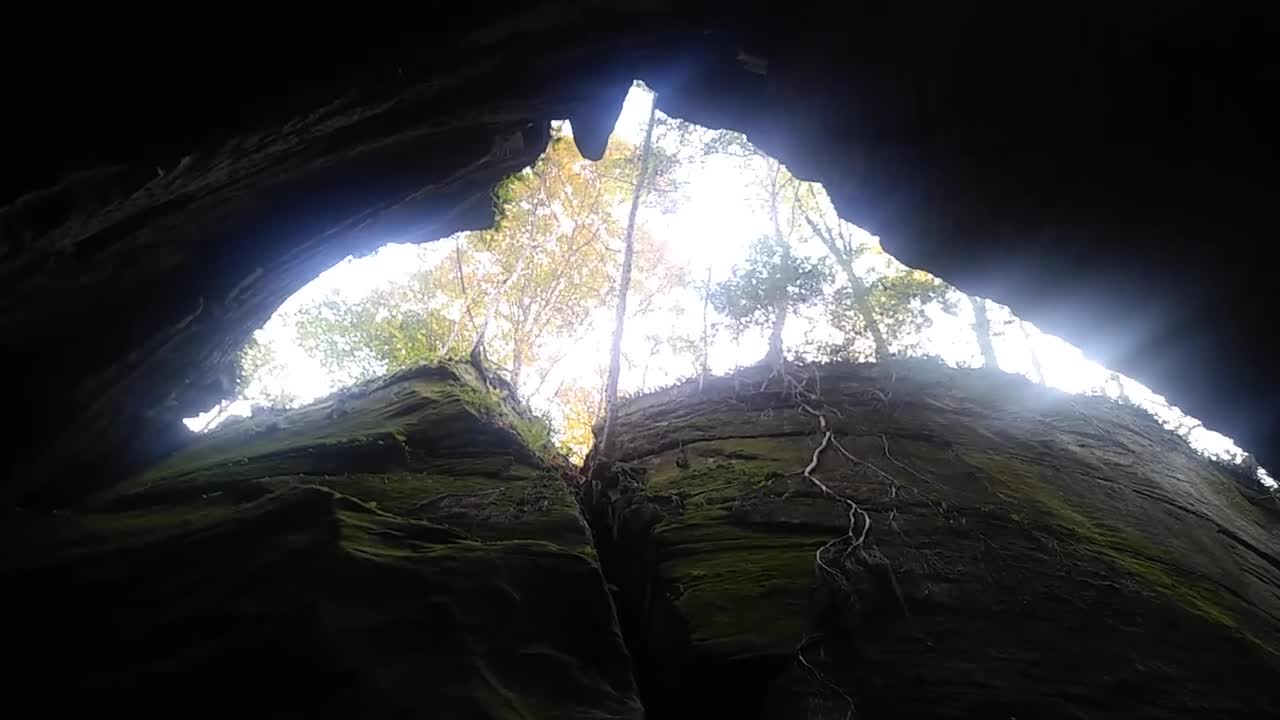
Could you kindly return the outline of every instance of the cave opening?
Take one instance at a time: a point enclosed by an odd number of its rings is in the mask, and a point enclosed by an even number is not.
[[[622,353],[622,395],[641,394],[706,373],[723,374],[760,361],[769,349],[769,313],[729,291],[742,288],[760,238],[778,237],[799,262],[823,277],[811,296],[793,304],[784,332],[786,353],[798,359],[872,361],[886,348],[893,357],[924,356],[954,367],[995,367],[1067,393],[1100,395],[1141,407],[1205,455],[1238,466],[1247,456],[1231,439],[1214,432],[1147,387],[1086,357],[1080,349],[1016,316],[1006,305],[967,295],[925,272],[907,268],[882,249],[877,238],[839,216],[820,183],[802,181],[740,134],[698,126],[653,109],[654,93],[637,80],[624,102],[604,156],[596,162],[581,157],[569,120],[553,122],[551,144],[537,162],[512,176],[494,194],[498,230],[462,232],[443,239],[401,236],[361,257],[349,256],[288,297],[240,351],[233,393],[206,411],[182,421],[191,431],[209,431],[231,418],[294,408],[385,373],[443,359],[463,359],[480,334],[485,338],[486,361],[511,378],[520,396],[547,424],[558,450],[579,460],[590,450],[601,413],[626,215],[647,125],[653,122],[655,166],[644,186],[637,227],[637,277]],[[1275,485],[1266,469],[1256,468],[1261,483]],[[866,313],[860,312],[858,286],[864,286]]]
[[[127,707],[136,716],[232,714],[505,717],[973,717],[1271,717],[1280,649],[1276,494],[1239,492],[1270,479],[1230,444],[1114,369],[1141,379],[1274,463],[1277,385],[1260,340],[1274,300],[1250,245],[1274,235],[1274,141],[1258,91],[1274,73],[1266,24],[1228,12],[1097,12],[1091,7],[856,7],[852,24],[823,12],[554,4],[512,13],[476,5],[460,23],[344,23],[330,34],[262,26],[183,44],[156,62],[152,26],[117,35],[95,24],[94,62],[20,78],[15,103],[34,162],[15,159],[0,210],[1,316],[17,365],[3,534],[18,713]],[[695,178],[650,179],[606,142],[630,78],[645,77],[672,115],[745,132],[767,154],[705,183],[732,191],[736,204],[708,212],[693,207]],[[629,190],[644,188],[640,232],[677,272],[638,270],[621,357],[624,404],[614,486],[582,485],[586,471],[530,449],[578,452],[592,443]],[[505,244],[501,224],[534,226],[564,202],[538,199],[548,140],[573,181],[616,165],[596,259],[540,263],[576,224],[557,220]],[[515,357],[511,312],[481,300],[503,297],[506,280],[595,277],[565,321],[526,324],[552,339]],[[957,284],[963,294],[900,267],[836,211],[878,233],[897,257]],[[634,97],[615,140],[640,145]],[[747,147],[723,135],[693,166]],[[711,219],[685,230],[663,199]],[[791,375],[770,368],[775,326]],[[855,274],[839,266],[840,247],[859,250]],[[856,592],[821,593],[846,572]],[[337,263],[327,281],[287,296]],[[858,558],[859,528],[876,553]],[[48,91],[26,99],[27,77]]]

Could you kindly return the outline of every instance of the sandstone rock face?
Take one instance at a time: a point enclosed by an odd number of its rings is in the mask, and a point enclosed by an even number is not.
[[[578,499],[540,427],[464,365],[418,368],[347,391],[305,408],[235,422],[71,512],[9,511],[0,524],[7,649],[14,661],[5,703],[19,715],[128,711],[134,717],[749,718],[1271,718],[1280,708],[1280,511],[1244,496],[1234,480],[1137,410],[1094,398],[1071,398],[998,372],[953,370],[918,360],[873,366],[788,367],[782,376],[759,367],[630,400],[618,417],[619,460],[599,463]]]
[[[121,711],[144,716],[275,717],[640,718],[630,665],[586,526],[560,472],[531,449],[539,428],[480,383],[466,365],[409,371],[300,410],[235,422],[72,514],[42,515],[21,511],[6,520],[2,581],[11,606],[6,642],[19,671],[5,702],[21,714],[64,710]]]
[[[786,382],[758,367],[731,378],[680,386],[629,402],[618,415],[619,463],[597,467],[588,498],[602,557],[619,592],[620,611],[650,717],[845,718],[1109,718],[1276,717],[1280,708],[1280,518],[1243,498],[1232,480],[1136,409],[1096,398],[1073,398],[997,372],[952,370],[921,361],[874,366],[791,367]],[[801,405],[822,414],[832,434],[825,444],[818,418]]]

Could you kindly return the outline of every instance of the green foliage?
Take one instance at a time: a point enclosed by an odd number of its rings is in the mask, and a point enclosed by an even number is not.
[[[360,382],[385,373],[447,358],[464,357],[469,347],[459,335],[450,346],[449,341],[454,321],[446,316],[441,308],[431,306],[414,284],[380,289],[357,301],[347,301],[338,296],[331,296],[298,312],[295,328],[302,347],[319,360],[332,375],[346,383]]]
[[[580,450],[591,442],[591,426],[598,414],[596,389],[580,378],[563,394],[547,381],[555,364],[572,354],[574,341],[589,332],[594,312],[611,304],[616,296],[626,208],[635,186],[639,160],[637,148],[614,138],[599,162],[584,161],[563,126],[556,126],[545,154],[531,167],[504,180],[493,191],[497,219],[494,229],[457,236],[454,247],[401,283],[355,298],[333,295],[296,313],[295,331],[302,348],[318,360],[336,381],[349,384],[417,365],[465,358],[482,333],[486,364],[507,376],[521,395],[553,396],[568,419],[559,439]],[[774,338],[794,313],[821,303],[826,322],[806,342],[824,357],[866,358],[870,336],[883,337],[898,354],[915,350],[929,324],[928,308],[953,302],[944,284],[893,263],[866,234],[841,221],[819,186],[800,181],[737,134],[703,129],[675,119],[658,117],[645,196],[648,209],[672,209],[680,197],[680,180],[692,165],[713,156],[739,164],[752,178],[752,193],[773,221],[770,234],[756,240],[745,263],[727,280],[707,292],[707,301],[721,317],[707,317],[708,335],[724,324],[737,336],[750,328],[772,328]],[[635,265],[628,303],[630,317],[661,311],[676,313],[689,279],[666,259],[662,244],[641,225],[635,233]],[[647,354],[627,357],[644,387],[654,367],[689,358],[688,369],[694,376],[703,371],[704,338],[675,332],[649,338]],[[255,349],[242,366],[245,379],[267,363]],[[821,235],[828,259],[808,250]],[[831,344],[831,329],[843,338]],[[821,313],[800,313],[807,319]]]
[[[586,378],[584,383],[580,380],[562,385],[556,390],[554,399],[559,411],[559,437],[557,451],[575,461],[581,462],[594,443],[594,425],[602,417],[604,409],[603,395],[604,385],[603,378]]]
[[[541,357],[550,341],[578,331],[593,309],[603,304],[613,289],[616,258],[606,239],[620,237],[619,221],[610,210],[626,197],[623,185],[607,176],[607,170],[622,162],[613,146],[596,167],[588,168],[569,137],[554,136],[546,153],[532,169],[516,175],[511,184],[509,200],[501,223],[492,230],[469,235],[463,264],[470,297],[456,299],[475,307],[474,315],[489,315],[496,321],[485,343],[497,362],[507,368],[514,385],[521,387],[526,370]],[[444,267],[436,273],[439,279],[455,273],[455,268]],[[440,282],[436,286],[460,289],[459,284]],[[474,338],[481,328],[474,327],[467,337]]]
[[[775,244],[796,249],[811,244],[820,245],[843,276],[825,304],[828,323],[842,338],[837,342],[820,340],[813,343],[820,356],[836,359],[875,359],[878,355],[916,353],[931,322],[926,309],[939,303],[944,310],[953,311],[955,302],[951,288],[926,273],[905,268],[885,255],[873,238],[842,219],[819,184],[799,180],[778,162],[764,155],[740,134],[720,131],[698,137],[702,153],[740,160],[743,170],[754,177],[761,204],[769,205],[774,224]],[[774,283],[746,279],[727,292],[717,292],[716,310],[728,316],[739,334],[745,327],[763,326],[771,313],[761,311]],[[837,279],[824,264],[823,283]],[[807,305],[804,298],[790,307]]]
[[[823,297],[824,285],[831,279],[831,269],[825,259],[810,259],[794,255],[787,244],[768,237],[762,237],[753,243],[745,267],[736,267],[733,276],[714,288],[709,299],[712,306],[731,321],[735,333],[740,333],[748,327],[768,327],[775,321],[779,308],[790,309],[812,304]]]
[[[516,199],[517,186],[520,174],[514,174],[499,182],[494,188],[492,194],[492,203],[495,215],[495,228],[503,226],[507,220],[507,211],[514,203]]]
[[[526,408],[512,406],[513,401],[503,397],[500,392],[494,389],[471,384],[458,384],[454,390],[466,406],[481,415],[507,426],[517,434],[531,450],[544,459],[548,460],[558,452],[553,439],[553,425],[548,417],[534,414]]]
[[[513,423],[513,429],[532,450],[541,457],[546,458],[557,453],[558,449],[554,443],[552,422],[549,418],[541,416],[518,416]]]
[[[253,335],[249,339],[238,355],[236,365],[235,388],[236,394],[242,394],[247,390],[253,379],[264,371],[274,360],[273,353],[270,347]]]
[[[549,349],[582,333],[593,310],[607,304],[616,288],[622,227],[615,209],[629,197],[635,152],[633,147],[614,140],[601,160],[591,164],[580,156],[570,136],[556,130],[545,153],[536,164],[499,184],[493,193],[498,216],[494,229],[462,235],[452,253],[402,283],[353,301],[333,296],[298,313],[297,333],[303,348],[343,382],[353,382],[424,363],[466,357],[483,327],[488,360],[504,369],[516,388],[538,387],[553,363]],[[642,229],[637,234],[635,285],[641,311],[683,280],[683,275],[666,261],[660,245]]]
[[[495,417],[501,414],[504,408],[501,395],[494,389],[477,385],[467,384],[459,384],[454,391],[462,399],[463,404],[480,414],[489,417]]]
[[[898,355],[917,355],[921,353],[925,332],[933,325],[928,310],[932,305],[948,312],[956,312],[957,294],[951,287],[922,271],[905,270],[877,278],[869,284],[866,301],[890,348]],[[826,310],[828,323],[842,336],[842,340],[824,347],[822,353],[823,357],[842,360],[868,360],[874,358],[874,351],[869,341],[869,332],[865,318],[858,308],[859,299],[851,286],[845,285],[833,292]]]
[[[238,356],[234,395],[249,401],[253,405],[278,409],[292,407],[297,404],[297,398],[285,389],[284,380],[288,370],[277,356],[272,346],[259,340],[255,333],[249,340]],[[221,407],[225,411],[230,402],[225,400]],[[221,413],[213,419],[221,417]]]

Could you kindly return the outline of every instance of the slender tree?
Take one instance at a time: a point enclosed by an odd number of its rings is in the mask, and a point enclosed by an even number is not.
[[[753,244],[745,267],[735,268],[733,275],[714,289],[710,299],[712,306],[731,321],[736,337],[749,327],[769,328],[769,348],[764,361],[777,364],[784,356],[783,336],[791,310],[814,303],[823,296],[824,285],[830,280],[830,271],[824,259],[813,260],[794,255],[786,242],[779,243],[775,237],[766,236],[760,238]]]
[[[867,353],[859,347],[863,340],[870,340],[870,357],[882,361],[895,353],[906,353],[917,349],[924,340],[922,333],[933,323],[928,308],[934,306],[953,313],[954,290],[927,273],[904,267],[882,251],[873,239],[838,217],[828,202],[818,196],[821,188],[811,183],[801,183],[795,193],[795,206],[808,230],[807,239],[817,239],[843,273],[846,283],[832,294],[827,305],[828,322],[845,337],[842,343],[826,347],[823,354],[838,359],[866,359]]]
[[[794,265],[788,236],[784,235],[780,218],[784,179],[782,164],[776,160],[768,159],[765,165],[771,169],[768,190],[770,215],[775,246],[781,250],[780,266],[781,272],[785,275]],[[774,296],[773,321],[769,338],[769,348],[765,362],[778,363],[783,360],[783,334],[790,304],[787,292],[778,292]]]
[[[703,156],[716,155],[741,161],[743,171],[758,177],[762,201],[768,205],[775,236],[797,245],[812,238],[818,240],[843,274],[846,282],[828,298],[827,313],[830,324],[845,337],[841,343],[820,344],[821,355],[839,359],[884,359],[896,352],[910,351],[923,342],[922,332],[933,322],[927,309],[934,305],[953,313],[952,288],[925,273],[905,268],[883,254],[871,239],[838,216],[819,185],[798,180],[779,164],[752,145],[740,133],[713,131],[697,135]],[[870,354],[859,348],[865,338],[870,344]]]
[[[498,305],[497,301],[500,296],[510,292],[512,287],[520,277],[525,260],[534,249],[530,248],[517,255],[515,264],[501,285],[494,287],[486,303],[487,309],[483,321],[479,324],[469,356],[479,370],[482,364],[485,351],[485,340]],[[509,371],[512,385],[519,389],[524,363],[526,348],[523,343],[517,342],[512,345],[511,359]]]
[[[465,280],[463,258],[463,242],[459,236],[455,241],[455,250],[454,255],[458,293],[463,306],[463,312],[459,313],[449,337],[443,346],[450,349],[454,346],[459,336],[465,321],[469,321],[474,326],[478,327],[472,309],[472,297]]]
[[[621,370],[621,351],[627,307],[628,294],[630,289],[636,224],[639,207],[647,180],[656,111],[656,92],[651,97],[651,106],[646,126],[644,142],[640,150],[638,171],[632,195],[624,241],[622,268],[618,286],[614,328],[610,354],[610,361],[605,393],[605,421],[602,431],[601,445],[604,457],[612,457],[613,443],[611,431],[616,415],[618,387]]]
[[[710,341],[709,308],[712,283],[712,267],[709,263],[706,279],[701,288],[703,297],[701,327],[701,352],[699,360],[699,390],[701,390],[706,378],[709,374],[709,345]]]
[[[843,222],[838,220],[830,225],[817,210],[818,203],[813,188],[807,189],[811,202],[802,211],[806,223],[815,237],[820,241],[845,274],[853,307],[861,318],[864,328],[872,338],[876,360],[885,360],[890,353],[883,329],[874,312],[871,289],[854,268],[854,262],[858,254],[858,247],[851,239]]]
[[[401,284],[382,288],[357,301],[335,296],[301,310],[296,328],[302,346],[332,373],[348,382],[443,358],[463,359],[482,340],[488,363],[503,371],[523,395],[540,392],[557,362],[566,355],[560,346],[588,330],[591,313],[615,293],[618,284],[617,249],[626,228],[615,211],[632,193],[632,181],[624,176],[636,166],[637,150],[615,139],[601,160],[591,164],[580,156],[570,136],[554,133],[547,151],[534,167],[513,176],[497,189],[498,221],[493,229],[462,235],[448,255],[416,272]],[[685,280],[667,260],[662,247],[640,225],[632,228],[633,266],[631,274],[632,316],[655,305]]]

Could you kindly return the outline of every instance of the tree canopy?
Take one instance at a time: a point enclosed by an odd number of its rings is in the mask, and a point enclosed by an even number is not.
[[[429,244],[421,262],[396,281],[355,293],[335,291],[284,314],[300,350],[339,386],[442,359],[466,359],[479,349],[486,365],[507,378],[518,394],[554,417],[561,448],[578,456],[590,446],[608,406],[610,350],[601,339],[625,320],[628,340],[618,344],[613,380],[624,394],[730,367],[780,359],[873,361],[934,351],[933,327],[941,321],[967,327],[972,356],[994,366],[996,339],[1020,338],[1039,382],[1046,374],[1026,326],[998,305],[967,296],[926,273],[903,266],[881,250],[878,240],[840,217],[820,184],[802,180],[735,133],[705,129],[657,114],[651,117],[651,143],[633,144],[614,136],[599,162],[582,159],[566,124],[554,124],[547,150],[534,165],[502,182],[494,191],[496,226]],[[679,240],[733,249],[688,268],[673,245],[664,219],[687,208],[686,190],[699,171],[717,165],[730,167],[754,214],[750,225],[722,216],[705,225],[705,237]],[[257,405],[288,406],[299,400],[287,381],[288,365],[272,342],[255,340],[244,349],[240,365],[240,400]],[[627,246],[631,244],[633,271],[623,316],[614,318]],[[764,343],[764,351],[734,351],[727,363],[721,337]],[[204,424],[212,426],[232,405],[229,399]],[[802,334],[805,342],[783,343]]]
[[[615,210],[630,191],[625,174],[633,163],[634,148],[615,140],[602,160],[592,165],[580,157],[570,137],[558,131],[538,164],[506,181],[496,193],[500,210],[495,228],[456,237],[451,253],[397,285],[380,289],[353,301],[334,295],[299,311],[296,327],[301,344],[331,372],[349,382],[444,358],[463,358],[483,330],[490,362],[504,370],[515,387],[534,392],[556,361],[557,351],[549,345],[580,333],[592,312],[603,305],[616,287],[622,225]],[[636,235],[636,280],[639,311],[652,308],[654,296],[680,279],[679,269],[669,265],[651,234],[642,228]]]
[[[770,328],[769,355],[776,361],[783,353],[782,338],[788,314],[797,308],[812,304],[823,297],[824,289],[830,278],[830,270],[825,260],[800,257],[792,253],[789,244],[765,235],[754,242],[744,266],[736,267],[733,276],[719,285],[711,294],[711,305],[729,319],[735,332],[740,333],[749,327]]]
[[[512,176],[494,191],[496,223],[492,229],[458,235],[406,279],[353,297],[336,292],[297,310],[292,319],[299,346],[342,385],[427,362],[466,358],[473,347],[483,347],[486,362],[505,375],[523,397],[542,397],[560,418],[562,442],[579,449],[590,444],[591,429],[606,405],[603,365],[584,376],[557,377],[556,366],[580,351],[578,343],[604,325],[618,289],[627,239],[634,245],[634,273],[628,295],[628,318],[655,314],[673,319],[670,328],[642,331],[621,359],[634,375],[631,386],[648,387],[655,363],[684,368],[691,376],[707,372],[709,347],[722,327],[735,337],[764,330],[771,358],[808,351],[823,359],[883,357],[885,347],[908,353],[928,323],[928,305],[950,306],[949,289],[926,274],[890,267],[876,245],[838,218],[819,186],[799,180],[733,132],[711,131],[657,115],[653,122],[648,172],[640,178],[641,148],[614,137],[600,161],[582,159],[565,125],[555,125],[546,153],[531,167]],[[653,219],[678,208],[682,183],[691,168],[714,157],[730,157],[748,180],[772,227],[751,242],[745,256],[722,281],[693,283],[654,230]],[[798,311],[821,307],[825,340],[805,348],[783,348],[783,331]],[[702,308],[700,328],[676,328],[688,305]],[[628,223],[628,204],[644,200],[639,222]]]

